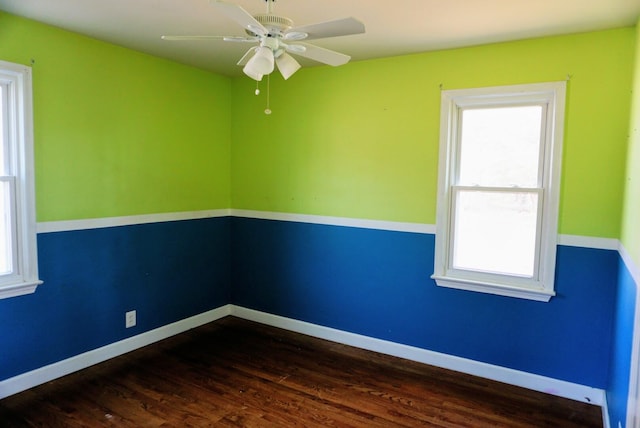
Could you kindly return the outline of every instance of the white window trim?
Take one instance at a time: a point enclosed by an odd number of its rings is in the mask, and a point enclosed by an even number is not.
[[[555,294],[554,286],[561,166],[566,88],[566,82],[551,82],[545,83],[443,91],[441,99],[440,143],[435,255],[433,278],[439,286],[540,301],[549,301]],[[495,275],[450,269],[450,243],[452,203],[452,187],[455,183],[455,169],[451,164],[456,161],[459,126],[458,121],[460,108],[476,106],[490,107],[519,104],[527,105],[533,102],[547,103],[545,139],[543,162],[543,200],[538,268],[538,278],[525,280],[507,275]]]
[[[0,81],[8,85],[9,92],[8,121],[7,125],[11,134],[11,157],[15,187],[15,230],[12,231],[16,239],[17,250],[13,254],[18,258],[15,262],[16,270],[14,274],[0,282],[0,299],[33,293],[42,281],[38,279],[35,207],[35,195],[33,151],[33,118],[32,95],[32,76],[30,67],[23,65],[0,61]]]

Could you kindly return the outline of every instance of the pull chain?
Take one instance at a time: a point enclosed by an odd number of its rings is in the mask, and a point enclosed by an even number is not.
[[[269,105],[270,97],[270,75],[271,74],[267,75],[267,103],[266,108],[264,111],[266,115],[270,115],[272,112],[270,109],[270,103]]]

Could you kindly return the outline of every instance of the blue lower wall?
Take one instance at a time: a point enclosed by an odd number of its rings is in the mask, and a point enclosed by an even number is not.
[[[232,303],[237,305],[333,328],[603,389],[607,386],[616,292],[616,279],[619,257],[616,251],[558,246],[557,263],[556,296],[546,303],[437,287],[430,277],[433,272],[434,235],[280,221],[234,218],[232,222]]]
[[[231,303],[253,309],[350,332],[603,389],[620,394],[614,401],[621,404],[626,393],[621,385],[628,381],[628,367],[609,356],[614,347],[623,362],[629,344],[619,325],[628,326],[629,314],[624,303],[630,294],[616,289],[621,259],[616,251],[558,246],[556,288],[558,295],[546,303],[437,287],[430,277],[433,271],[434,235],[234,217],[170,222],[66,232],[44,233],[38,236],[41,278],[46,282],[32,295],[0,300],[0,381],[149,330]],[[130,330],[124,328],[124,312],[137,309],[138,325]],[[624,408],[614,404],[613,412],[624,412]]]
[[[229,218],[216,218],[75,231],[38,234],[38,246],[40,278],[45,281],[34,294],[0,300],[0,381],[5,379],[218,307],[228,303],[230,294],[230,251]],[[137,327],[125,329],[125,311],[137,310]]]

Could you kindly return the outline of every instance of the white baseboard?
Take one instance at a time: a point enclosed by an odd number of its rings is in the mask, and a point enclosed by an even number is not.
[[[231,314],[231,305],[227,305],[149,331],[75,356],[5,380],[0,382],[0,399],[23,391],[107,360],[186,331],[216,320]]]
[[[603,390],[569,382],[498,366],[388,341],[334,329],[237,306],[232,306],[231,315],[241,318],[327,340],[427,364],[481,377],[517,386],[599,406],[603,406],[605,394]]]
[[[215,309],[123,340],[17,376],[0,382],[0,399],[23,391],[145,346],[229,315],[331,341],[461,372],[562,397],[606,407],[604,390],[599,389],[458,357],[317,325],[233,305],[226,305]]]
[[[603,424],[603,428],[611,428],[611,425],[609,415],[607,396],[606,391],[603,395],[602,412]]]

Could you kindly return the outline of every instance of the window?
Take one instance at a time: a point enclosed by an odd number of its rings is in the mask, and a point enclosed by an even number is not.
[[[34,292],[38,284],[37,263],[33,168],[32,104],[31,95],[31,69],[26,66],[0,61],[0,222],[0,299]]]
[[[442,286],[542,301],[548,301],[554,294],[554,284],[560,173],[564,116],[565,82],[448,91],[442,91],[441,124],[435,266],[433,278]]]

